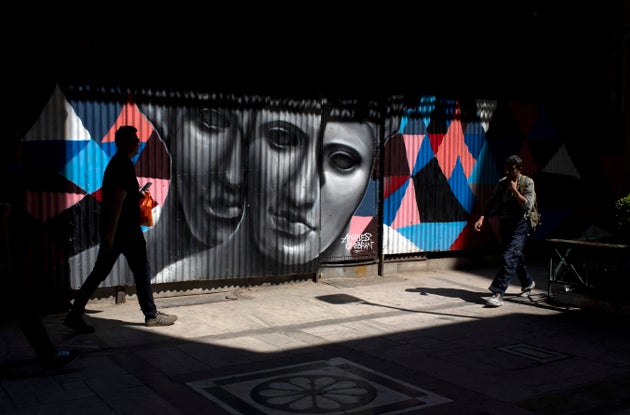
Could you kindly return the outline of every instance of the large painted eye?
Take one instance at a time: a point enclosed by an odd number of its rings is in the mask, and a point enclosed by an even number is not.
[[[265,139],[271,147],[279,151],[287,151],[291,149],[301,147],[308,137],[305,132],[294,124],[282,121],[273,121],[271,122],[265,123],[260,126],[260,133]]]
[[[326,145],[324,149],[324,170],[334,171],[340,174],[346,175],[351,173],[357,169],[362,163],[362,158],[356,150],[349,146],[337,144]]]
[[[209,130],[212,132],[217,133],[227,128],[231,127],[231,121],[229,116],[222,111],[215,109],[210,109],[204,108],[199,111],[199,115],[198,120],[199,124],[204,128]]]

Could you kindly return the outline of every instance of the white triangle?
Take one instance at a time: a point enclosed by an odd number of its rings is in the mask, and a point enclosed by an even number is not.
[[[57,86],[35,123],[24,137],[23,141],[47,141],[58,140],[73,141],[90,140],[90,135],[86,128],[83,126],[82,121],[77,115],[72,107],[66,99],[59,86]]]
[[[558,174],[575,177],[581,180],[581,176],[575,167],[567,150],[564,144],[563,144],[553,157],[549,161],[542,171],[546,173],[551,173]]]

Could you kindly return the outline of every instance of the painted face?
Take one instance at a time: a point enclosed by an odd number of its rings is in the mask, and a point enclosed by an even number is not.
[[[249,221],[254,242],[260,252],[279,263],[305,263],[317,257],[319,250],[319,181],[317,165],[317,139],[321,115],[307,113],[301,114],[263,110],[258,115],[254,124],[252,141],[250,147],[251,187],[248,191],[251,215]]]
[[[359,122],[328,122],[325,127],[323,138],[323,144],[322,169],[323,181],[321,189],[321,251],[325,250],[338,238],[342,238],[346,235],[340,235],[346,228],[347,224],[363,198],[371,173],[373,156],[375,145],[374,127],[368,124]]]
[[[179,112],[177,127],[172,133],[171,146],[176,157],[175,167],[178,184],[177,189],[185,217],[194,236],[211,247],[218,245],[227,239],[235,230],[242,217],[244,206],[244,189],[243,130],[240,125],[244,118],[227,109],[199,108],[188,108]]]

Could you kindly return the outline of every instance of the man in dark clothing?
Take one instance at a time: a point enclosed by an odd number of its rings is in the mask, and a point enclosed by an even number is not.
[[[489,288],[493,294],[486,304],[492,307],[497,307],[503,305],[503,297],[515,273],[521,281],[521,292],[527,292],[532,290],[535,284],[527,269],[524,249],[530,229],[529,217],[535,202],[535,189],[533,180],[521,174],[522,166],[522,159],[516,155],[512,155],[505,160],[505,176],[499,180],[492,192],[483,212],[474,225],[475,231],[480,231],[486,215],[496,213],[499,217],[499,230],[502,246],[502,263]]]
[[[15,317],[25,337],[33,349],[44,374],[51,374],[66,368],[76,362],[79,356],[76,351],[68,351],[54,346],[41,319],[35,299],[35,292],[29,272],[29,264],[37,260],[38,251],[32,248],[38,225],[35,220],[27,211],[25,205],[25,194],[28,184],[26,172],[21,162],[20,135],[16,134],[15,140],[8,143],[12,148],[3,150],[0,166],[0,234],[0,285],[6,292],[2,306],[6,306],[6,311]]]
[[[103,179],[101,213],[99,228],[101,239],[97,259],[93,269],[78,291],[70,311],[64,320],[64,324],[80,333],[91,333],[95,331],[94,327],[88,325],[82,318],[87,303],[102,281],[106,279],[121,254],[125,256],[134,277],[139,305],[145,317],[145,326],[170,326],[177,320],[176,316],[158,312],[154,302],[151,284],[151,272],[147,254],[146,242],[140,223],[140,213],[139,206],[140,196],[139,185],[132,159],[138,153],[140,141],[137,135],[137,129],[132,126],[122,126],[115,132],[115,142],[118,150],[106,167]]]

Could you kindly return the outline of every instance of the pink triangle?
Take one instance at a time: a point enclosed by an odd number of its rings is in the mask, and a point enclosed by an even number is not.
[[[456,165],[458,158],[462,166],[464,174],[469,179],[475,164],[475,160],[466,144],[461,121],[455,118],[451,123],[447,132],[436,154],[436,158],[446,178],[450,179]],[[455,112],[458,114],[459,110]]]
[[[353,216],[351,219],[349,229],[349,233],[353,235],[358,235],[363,234],[368,225],[372,222],[374,218],[370,216]]]
[[[416,160],[422,144],[425,135],[403,135],[403,139],[405,146],[407,161],[409,165],[409,172],[413,172]]]
[[[394,220],[390,226],[394,229],[398,229],[407,227],[413,225],[421,224],[421,222],[415,196],[415,188],[412,180],[409,180],[409,185],[398,209]]]
[[[45,192],[26,192],[25,198],[26,208],[27,212],[43,223],[82,200],[86,196],[85,194],[71,193]]]
[[[151,124],[141,112],[135,103],[127,102],[124,105],[117,119],[114,123],[101,142],[115,142],[115,132],[120,126],[127,125],[134,125],[138,130],[138,136],[142,142],[146,142],[150,137],[153,131],[153,128]]]

